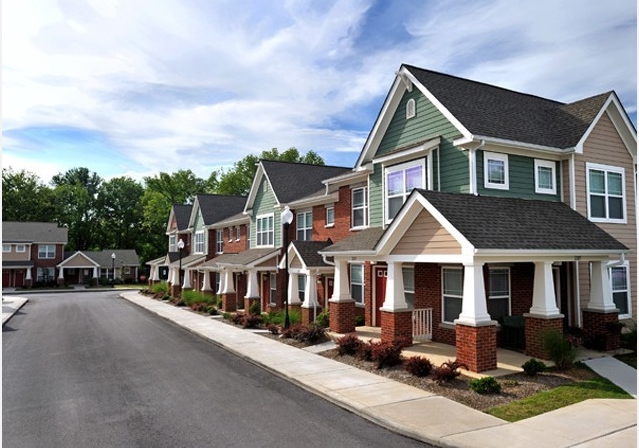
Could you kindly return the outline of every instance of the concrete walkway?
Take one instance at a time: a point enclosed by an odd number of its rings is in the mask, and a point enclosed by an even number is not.
[[[440,396],[319,356],[308,350],[301,350],[259,335],[221,322],[215,318],[204,316],[151,299],[136,292],[124,292],[121,297],[160,316],[229,351],[280,376],[305,389],[384,427],[412,438],[439,446],[464,447],[596,447],[637,447],[637,400],[590,400],[515,423],[509,423]]]
[[[7,321],[16,313],[20,310],[28,300],[27,298],[18,296],[6,296],[2,295],[2,325],[4,326]]]
[[[637,370],[613,357],[606,357],[602,358],[592,359],[584,361],[585,364],[601,376],[608,379],[634,397],[637,398]]]

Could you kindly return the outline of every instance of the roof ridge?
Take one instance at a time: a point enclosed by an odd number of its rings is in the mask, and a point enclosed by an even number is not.
[[[330,165],[325,165],[327,164],[321,165],[312,163],[300,162],[283,161],[279,160],[265,159],[260,159],[259,162],[269,162],[285,164],[302,165],[307,166],[311,166],[327,168],[351,169],[353,168],[351,167],[346,166]]]

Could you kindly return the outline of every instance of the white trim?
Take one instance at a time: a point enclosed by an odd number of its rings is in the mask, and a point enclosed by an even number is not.
[[[395,164],[410,160],[429,156],[435,148],[436,149],[441,143],[441,137],[436,137],[424,143],[405,150],[388,154],[382,155],[373,159],[372,164]]]
[[[218,254],[222,254],[224,249],[224,240],[223,229],[218,229],[214,232],[216,232],[216,253]]]
[[[496,300],[507,299],[508,305],[507,316],[512,315],[512,298],[511,275],[511,271],[510,267],[504,266],[488,266],[488,274],[487,297],[487,309],[491,299],[495,299]],[[508,291],[507,295],[500,295],[491,296],[491,288],[490,275],[492,271],[498,271],[503,270],[507,271],[508,281]],[[491,319],[497,320],[499,319],[495,318],[491,314]]]
[[[330,228],[334,227],[335,217],[335,209],[334,205],[330,205],[332,206],[326,206],[325,209],[325,226],[326,228]],[[332,213],[332,218],[331,222],[329,222],[329,218],[328,213],[329,215],[329,209]]]
[[[539,159],[534,159],[534,171],[535,193],[544,194],[557,195],[557,177],[556,162],[552,161],[545,160]],[[549,168],[551,171],[552,186],[549,188],[541,187],[539,184],[540,181],[539,176],[539,168]]]
[[[205,254],[206,249],[206,245],[205,230],[199,230],[194,233],[193,255],[194,254]],[[198,236],[200,236],[201,234],[202,239],[201,244],[198,240]],[[198,245],[200,244],[202,245],[201,250],[198,250]]]
[[[363,186],[361,187],[351,188],[351,198],[350,229],[363,229],[368,227],[368,213],[369,201],[368,186]],[[356,226],[354,224],[354,199],[353,201],[354,193],[358,190],[364,190],[363,198],[365,202],[363,207],[358,207],[358,210],[363,208],[364,214],[364,224]]]
[[[389,218],[389,208],[388,183],[388,175],[399,172],[405,173],[402,178],[403,188],[403,193],[400,195],[393,196],[393,198],[403,197],[402,205],[405,203],[412,190],[408,191],[406,190],[405,175],[406,170],[416,167],[422,167],[421,180],[421,188],[427,188],[426,178],[427,174],[426,160],[423,158],[422,158],[396,165],[386,167],[385,165],[383,168],[383,196],[384,200],[383,209],[384,222],[387,224],[391,222],[394,218]]]
[[[2,252],[5,253],[11,253],[11,249],[12,245],[10,244],[3,244],[2,247]]]
[[[613,289],[612,280],[612,269],[619,268],[624,268],[626,273],[626,277],[627,307],[628,313],[624,314],[619,313],[619,319],[628,319],[632,318],[632,308],[631,285],[631,274],[629,261],[626,260],[620,264],[609,268],[609,278],[610,282],[611,294],[613,297],[613,303],[614,301],[614,294],[615,290]]]
[[[275,213],[267,213],[269,214],[264,214],[256,216],[255,225],[256,243],[255,248],[271,247],[275,246]],[[273,224],[270,230],[263,231],[260,233],[267,235],[267,241],[268,239],[268,233],[272,233],[272,244],[258,244],[258,231],[259,233],[258,225],[258,221],[266,219],[268,223],[268,218],[272,218],[272,222]]]
[[[364,290],[366,281],[365,280],[364,263],[349,263],[349,291],[350,297],[354,299],[356,306],[361,306],[365,304],[365,292]],[[362,278],[361,283],[354,283],[353,280],[352,270],[354,266],[360,266],[362,274]],[[352,288],[353,284],[361,286],[361,302],[358,301],[357,298],[353,297]]]
[[[625,181],[625,169],[621,167],[586,162],[586,187],[587,209],[588,219],[593,222],[606,223],[612,223],[627,224],[627,219],[626,188]],[[605,192],[603,195],[605,199],[605,218],[595,217],[591,216],[590,170],[605,172],[604,173],[604,178]],[[608,184],[608,178],[607,174],[610,173],[616,173],[621,175],[622,199],[623,218],[619,219],[609,218],[609,201]]]
[[[296,240],[301,241],[312,241],[313,237],[313,213],[312,209],[304,209],[306,210],[296,211],[295,216],[295,228],[296,226],[295,232]],[[304,219],[304,227],[300,227],[300,215],[304,216],[310,214],[311,221],[310,223],[310,227],[306,227],[306,222]],[[299,238],[299,231],[303,231],[305,239]],[[308,238],[305,237],[308,236]]]
[[[461,300],[462,304],[462,308],[460,308],[460,316],[463,308],[463,304],[464,296],[463,298],[464,276],[464,270],[463,266],[456,266],[442,265],[440,269],[441,269],[441,317],[440,322],[445,323],[454,324],[454,320],[459,319],[459,316],[452,321],[445,321],[445,302],[444,279],[444,270],[455,270],[460,271],[462,275],[461,280],[462,281],[461,288],[461,294],[458,296],[451,294],[447,294],[447,296],[452,298]]]
[[[16,244],[16,253],[25,253],[26,251],[26,244]],[[22,250],[19,249],[22,248]]]
[[[509,190],[509,171],[508,154],[485,151],[483,153],[484,188],[488,189],[492,189]],[[503,162],[504,166],[504,184],[489,181],[489,177],[488,164],[489,160]]]
[[[406,106],[406,118],[407,120],[415,117],[416,115],[416,103],[414,98],[411,98],[407,101]]]

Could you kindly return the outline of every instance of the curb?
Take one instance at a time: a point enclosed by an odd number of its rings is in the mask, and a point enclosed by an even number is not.
[[[22,298],[22,302],[17,305],[17,307],[12,307],[12,311],[5,317],[3,317],[2,324],[3,327],[28,301],[28,298]]]

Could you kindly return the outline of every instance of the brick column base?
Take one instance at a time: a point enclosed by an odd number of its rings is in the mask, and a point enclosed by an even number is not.
[[[257,303],[259,304],[260,299],[259,297],[255,297],[247,298],[245,296],[244,301],[244,309],[246,313],[249,313],[249,310],[251,306],[255,303]]]
[[[550,318],[528,314],[524,314],[525,318],[525,342],[526,346],[525,353],[531,357],[543,359],[550,359],[544,348],[543,339],[543,334],[550,329],[555,329],[563,334],[563,315],[555,316]]]
[[[181,289],[179,285],[171,285],[170,294],[172,297],[176,298],[180,297],[180,295]]]
[[[588,346],[598,350],[615,350],[621,348],[621,327],[619,324],[618,311],[608,312],[604,312],[597,310],[585,309],[582,311],[583,323],[583,327],[585,342]]]
[[[23,287],[26,288],[31,288],[32,286],[32,279],[26,279],[25,278]]]
[[[236,311],[237,307],[236,300],[236,293],[225,293],[223,294],[222,295],[222,307],[225,312],[231,312]]]
[[[472,326],[456,323],[456,360],[466,365],[470,371],[477,372],[481,372],[489,370],[493,370],[497,368],[497,353],[496,330],[496,324],[492,323],[480,326]]]
[[[332,302],[330,306],[330,331],[341,334],[350,333],[355,331],[355,321],[356,309],[354,300],[346,301]]]
[[[391,312],[381,310],[381,338],[382,342],[393,342],[412,343],[412,310]]]
[[[316,319],[314,318],[322,312],[322,308],[318,306],[317,306],[315,311],[311,308],[301,307],[301,323],[305,325],[307,325],[311,323]]]

